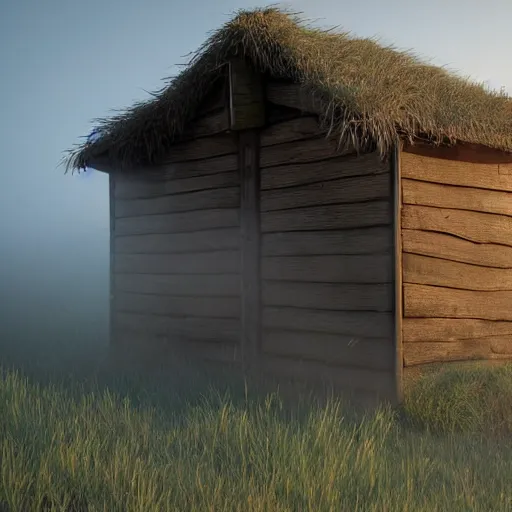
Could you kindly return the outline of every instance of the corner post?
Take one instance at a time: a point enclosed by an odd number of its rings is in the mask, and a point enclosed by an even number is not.
[[[241,272],[241,335],[240,342],[241,358],[244,372],[258,367],[261,353],[261,303],[260,208],[260,130],[265,124],[265,108],[263,89],[261,76],[242,60],[234,59],[229,62],[229,107],[230,129],[237,133],[239,153],[238,157],[241,186],[240,195]]]

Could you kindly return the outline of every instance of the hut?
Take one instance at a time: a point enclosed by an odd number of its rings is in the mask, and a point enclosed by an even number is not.
[[[259,372],[314,381],[324,379],[343,389],[364,390],[393,400],[400,399],[404,368],[437,362],[512,359],[512,101],[507,97],[375,41],[312,29],[295,16],[275,8],[241,12],[208,39],[184,70],[151,99],[99,124],[97,138],[70,151],[67,169],[94,168],[109,174],[111,219],[111,344],[121,352],[139,354],[190,354],[202,360],[223,361]]]

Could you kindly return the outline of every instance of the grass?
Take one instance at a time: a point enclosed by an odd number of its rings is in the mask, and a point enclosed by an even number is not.
[[[257,394],[231,383],[206,386],[208,379],[177,372],[171,381],[158,378],[112,377],[97,373],[94,377],[4,368],[0,373],[0,510],[5,511],[294,511],[512,511],[512,470],[512,371],[511,367],[438,372],[424,376],[409,389],[402,411],[384,407],[358,418],[345,403],[332,398],[326,405],[306,397],[292,403],[282,401],[278,393]]]

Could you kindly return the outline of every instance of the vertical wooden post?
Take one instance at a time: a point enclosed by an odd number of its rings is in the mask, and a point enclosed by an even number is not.
[[[260,199],[259,148],[259,134],[257,130],[248,130],[239,133],[239,158],[241,177],[241,296],[242,303],[241,314],[241,353],[244,369],[257,367],[259,363],[261,328],[260,254]]]
[[[394,248],[395,252],[394,265],[394,308],[395,312],[394,323],[394,334],[395,352],[394,365],[395,387],[395,397],[398,403],[402,402],[403,398],[403,341],[402,337],[403,315],[402,250],[402,227],[401,223],[402,209],[401,178],[400,158],[401,148],[401,141],[397,140],[392,151],[391,164],[391,172],[393,184],[393,208],[394,230]]]

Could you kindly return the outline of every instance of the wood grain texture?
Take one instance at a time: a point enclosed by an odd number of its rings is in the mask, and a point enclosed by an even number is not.
[[[499,191],[432,183],[417,180],[403,179],[402,183],[403,203],[408,204],[430,206],[445,208],[450,208],[512,216],[512,193]]]
[[[233,187],[207,190],[178,194],[168,195],[164,195],[157,197],[142,199],[116,199],[116,217],[118,218],[181,212],[186,212],[207,209],[214,209],[237,208],[240,202],[240,187]]]
[[[389,174],[368,175],[370,176],[345,178],[298,186],[291,188],[263,191],[261,195],[261,211],[269,211],[320,205],[350,203],[380,199],[390,198],[391,194]]]
[[[388,284],[344,284],[274,281],[265,280],[262,284],[262,301],[265,306],[285,306],[301,308],[348,311],[391,311],[393,307],[392,286]]]
[[[323,362],[333,365],[339,365],[389,371],[392,369],[393,347],[389,339],[375,338],[360,339],[356,340],[350,337],[330,334],[271,330],[267,330],[263,332],[262,345],[263,351],[270,354]]]
[[[148,179],[145,175],[137,179],[125,179],[121,181],[116,189],[116,199],[143,199],[181,193],[229,187],[239,187],[240,183],[239,174],[235,171],[227,171],[203,176],[197,176],[175,179]]]
[[[393,255],[389,254],[360,255],[293,256],[267,257],[262,258],[262,279],[270,279],[288,281],[336,283],[387,283],[392,281],[392,275]]]
[[[406,283],[404,287],[404,313],[406,317],[453,318],[469,318],[489,320],[512,320],[512,291],[480,291],[464,290]]]
[[[352,229],[357,228],[390,224],[392,220],[390,201],[374,201],[370,202],[320,206],[261,213],[261,228],[263,233],[290,231],[304,231]]]
[[[413,229],[440,232],[454,235],[467,240],[479,243],[492,243],[512,246],[512,218],[507,216],[458,210],[420,206],[404,205],[402,212],[402,226],[407,229]]]
[[[334,334],[342,334],[355,337],[371,338],[375,337],[391,339],[393,332],[393,319],[391,314],[380,312],[355,312],[325,311],[284,307],[273,307],[265,306],[263,310],[262,323],[264,327],[274,329],[329,333]]]
[[[404,252],[429,256],[476,265],[480,265],[497,268],[512,269],[512,247],[495,244],[486,244],[476,243],[449,235],[440,233],[407,229],[402,229],[402,242]]]
[[[172,337],[195,340],[226,342],[237,343],[239,338],[240,326],[239,321],[235,319],[213,318],[198,318],[194,317],[180,318],[174,318],[166,316],[116,312],[115,316],[116,328],[120,331],[127,331],[145,333],[173,338]]]
[[[223,155],[236,154],[237,146],[232,134],[219,134],[210,137],[200,138],[189,141],[182,142],[172,145],[167,155],[158,163],[165,164],[176,162],[181,162],[206,159]]]
[[[496,336],[497,337],[506,336],[504,337],[512,336],[512,322],[457,318],[404,318],[403,323],[403,330],[404,342],[431,342],[454,341],[469,339],[473,339]]]
[[[115,268],[115,273],[158,274],[240,274],[240,255],[239,251],[219,251],[208,253],[168,254],[119,254],[116,259]]]
[[[229,129],[229,114],[226,108],[225,108],[219,103],[218,105],[214,105],[212,109],[203,115],[192,120],[189,125],[185,129],[183,134],[180,138],[184,140],[190,140],[202,137],[216,135],[225,132]]]
[[[176,233],[192,232],[211,229],[222,228],[231,228],[239,226],[239,209],[212,209],[210,210],[204,210],[157,215],[122,218],[118,218],[115,223],[117,235],[171,234]]]
[[[325,108],[321,101],[317,99],[298,84],[280,82],[273,80],[267,81],[265,90],[267,100],[277,105],[282,105],[287,107],[296,109],[304,113],[324,114]]]
[[[315,183],[320,183],[329,180],[359,176],[367,176],[376,174],[389,173],[389,167],[382,163],[377,153],[370,153],[357,156],[354,152],[346,155],[333,158],[327,160],[303,163],[299,164],[288,164],[271,167],[267,167],[262,173],[261,178],[261,187],[263,191],[268,190]]]
[[[240,246],[239,228],[226,228],[224,229],[214,229],[189,233],[165,234],[156,234],[125,236],[119,236],[115,238],[115,251],[119,254],[173,254],[233,250],[237,250]]]
[[[319,125],[316,116],[302,116],[287,120],[272,125],[261,131],[261,147],[270,146],[287,142],[303,140],[311,138],[318,137],[319,133]]]
[[[240,277],[234,274],[226,275],[162,275],[140,274],[117,274],[115,277],[115,285],[116,293],[121,291],[134,293],[155,294],[164,295],[201,297],[240,297]]]
[[[267,233],[262,236],[262,256],[293,256],[345,254],[367,254],[388,252],[392,250],[392,230],[390,226],[372,227],[339,231],[320,231],[298,232]]]
[[[165,315],[171,317],[195,317],[218,318],[240,318],[240,299],[236,297],[178,297],[146,294],[142,294],[119,292],[117,295],[116,310],[119,312],[129,312],[154,315]]]
[[[435,158],[402,151],[401,157],[402,161],[402,177],[412,179],[445,184],[512,192],[512,172],[508,172],[508,164],[490,164],[465,162]]]
[[[449,342],[428,342],[406,343],[404,346],[404,362],[406,366],[410,366],[440,362],[494,359],[512,359],[512,336],[506,337],[489,337]]]

